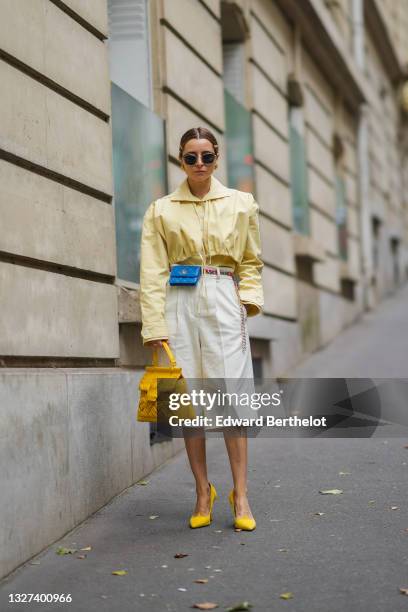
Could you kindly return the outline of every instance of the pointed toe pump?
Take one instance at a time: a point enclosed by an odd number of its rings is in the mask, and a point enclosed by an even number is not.
[[[251,531],[255,529],[256,525],[256,520],[248,516],[236,517],[234,498],[234,489],[232,489],[229,494],[229,501],[234,519],[234,528],[239,529]]]
[[[214,502],[218,497],[216,490],[213,484],[209,482],[210,488],[210,510],[209,514],[205,515],[201,514],[195,514],[191,515],[189,523],[191,528],[195,528],[202,527],[206,526],[210,524],[212,520],[212,510]]]

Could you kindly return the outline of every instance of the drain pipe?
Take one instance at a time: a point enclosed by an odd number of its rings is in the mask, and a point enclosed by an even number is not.
[[[360,105],[357,136],[358,174],[358,184],[360,211],[360,243],[363,301],[363,306],[365,310],[371,309],[374,305],[373,301],[372,282],[373,267],[372,256],[372,244],[370,198],[369,153],[369,137],[368,118],[369,108],[367,103]],[[364,0],[352,0],[353,49],[355,63],[363,75],[365,68],[364,27]]]

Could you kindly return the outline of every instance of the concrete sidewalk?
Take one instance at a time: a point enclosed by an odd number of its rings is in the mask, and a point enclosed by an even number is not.
[[[9,603],[9,593],[33,593],[72,594],[72,603],[48,604],[31,603],[29,608],[45,610],[64,608],[75,611],[187,611],[196,602],[216,602],[221,610],[243,601],[251,602],[254,611],[295,610],[299,612],[341,612],[348,610],[379,612],[407,610],[408,598],[399,592],[400,587],[408,588],[407,439],[396,438],[356,439],[289,439],[261,437],[249,440],[249,497],[258,528],[253,532],[235,532],[227,499],[232,480],[223,439],[209,439],[207,443],[208,472],[219,493],[210,526],[193,531],[188,526],[188,518],[194,507],[195,487],[185,453],[180,453],[149,476],[147,485],[131,487],[70,533],[2,581],[0,588],[0,607],[2,611],[16,609],[16,603]],[[330,346],[309,359],[291,376],[375,376],[367,366],[374,363],[377,376],[392,376],[391,371],[407,378],[407,354],[408,292],[406,288],[347,331]],[[91,546],[91,551],[62,556],[55,554],[59,546],[78,549]],[[342,495],[320,495],[319,489],[343,489]],[[293,592],[293,599],[285,601],[279,595],[288,591]],[[112,576],[112,571],[122,569],[128,572],[125,576]],[[209,582],[200,584],[193,581],[205,578]],[[188,554],[183,558],[174,558],[177,553]]]

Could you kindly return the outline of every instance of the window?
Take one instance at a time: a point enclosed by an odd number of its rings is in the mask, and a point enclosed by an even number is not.
[[[296,231],[302,234],[309,234],[310,232],[307,167],[307,161],[304,134],[304,125],[303,108],[292,106],[289,111],[290,164],[291,166],[291,186],[294,227]]]
[[[140,242],[143,216],[149,204],[167,192],[166,158],[165,151],[165,124],[163,119],[152,112],[148,18],[148,0],[108,0],[109,32],[109,52],[111,76],[113,168],[114,184],[114,196],[118,273],[118,278],[129,286],[140,281]]]
[[[147,107],[151,107],[150,53],[148,35],[148,9],[147,0],[108,0],[109,39],[108,43],[111,80],[122,89],[141,102]]]
[[[223,62],[224,100],[226,128],[225,134],[228,182],[230,187],[243,191],[254,193],[255,188],[253,160],[252,116],[250,112],[246,107],[246,52],[245,41],[248,35],[248,27],[243,13],[240,7],[235,3],[221,2],[222,12]]]

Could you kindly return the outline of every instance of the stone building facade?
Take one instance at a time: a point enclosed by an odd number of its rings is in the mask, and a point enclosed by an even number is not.
[[[3,437],[0,449],[3,491],[8,491],[0,513],[0,575],[5,575],[48,545],[184,446],[180,439],[155,443],[155,431],[135,420],[138,380],[151,355],[141,344],[138,293],[138,244],[142,217],[150,201],[174,189],[184,177],[177,162],[179,137],[189,127],[204,125],[215,131],[222,155],[216,177],[232,187],[253,191],[259,204],[264,270],[265,307],[263,315],[248,321],[256,376],[284,376],[303,356],[332,340],[340,331],[407,281],[408,273],[408,143],[407,110],[402,110],[401,93],[408,78],[408,4],[403,0],[73,0],[38,0],[22,3],[3,0],[0,5],[0,64],[2,87],[0,98],[0,400]]]

